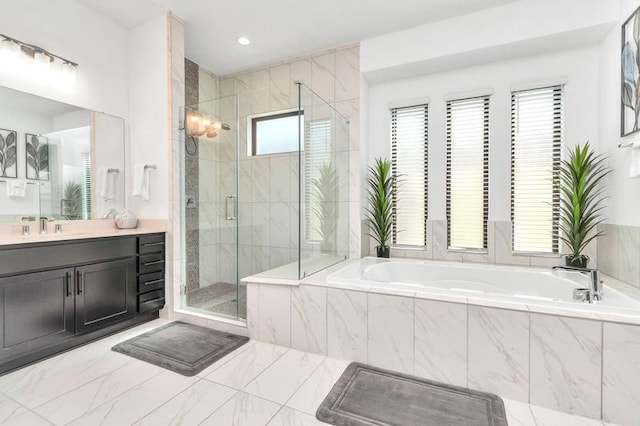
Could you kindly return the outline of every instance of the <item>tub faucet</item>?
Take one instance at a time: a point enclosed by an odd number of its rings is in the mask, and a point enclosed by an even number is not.
[[[591,303],[594,301],[602,300],[602,296],[603,292],[602,287],[602,282],[599,278],[599,273],[597,269],[583,268],[557,265],[552,267],[552,270],[561,270],[578,272],[589,276],[591,285],[591,288],[587,289],[576,289],[574,292],[574,298]]]

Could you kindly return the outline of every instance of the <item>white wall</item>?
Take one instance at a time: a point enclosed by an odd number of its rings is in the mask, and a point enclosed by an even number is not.
[[[108,113],[125,118],[128,116],[127,30],[86,8],[74,0],[23,0],[19,1],[3,1],[0,16],[0,26],[2,33],[27,43],[34,44],[79,64],[76,84],[70,89],[49,86],[25,80],[22,76],[12,77],[0,74],[0,85],[31,93],[89,109]]]
[[[391,81],[449,69],[465,68],[473,65],[484,64],[583,45],[599,41],[614,26],[618,16],[618,0],[522,0],[501,6],[365,40],[361,44],[362,54],[361,71],[369,82]]]
[[[599,59],[597,46],[593,46],[467,68],[410,79],[381,84],[374,84],[369,87],[368,164],[372,164],[373,157],[390,155],[389,123],[390,119],[389,106],[422,98],[429,98],[429,179],[428,184],[429,220],[441,220],[446,218],[446,106],[445,97],[452,94],[463,94],[479,89],[487,89],[492,91],[490,102],[490,198],[489,221],[510,221],[510,88],[512,84],[540,83],[544,85],[554,81],[566,80],[565,95],[565,143],[570,145],[588,140],[597,145],[599,133],[598,122],[598,73]]]
[[[599,111],[600,123],[600,150],[608,156],[613,172],[608,180],[607,192],[608,198],[607,222],[619,225],[640,226],[640,179],[632,179],[628,177],[630,150],[626,148],[617,148],[621,142],[628,143],[640,138],[638,133],[624,138],[620,138],[620,118],[621,74],[620,70],[621,38],[621,26],[640,4],[635,0],[622,0],[621,5],[618,25],[609,34],[600,46],[600,85],[599,97],[600,107]]]
[[[138,217],[153,219],[168,219],[169,191],[169,85],[167,17],[163,16],[131,30],[128,44],[130,89],[128,95],[130,114],[130,153],[129,170],[131,177],[127,179],[128,206]],[[146,201],[131,197],[133,171],[135,164],[145,164],[156,165],[157,169],[150,171],[150,199]]]

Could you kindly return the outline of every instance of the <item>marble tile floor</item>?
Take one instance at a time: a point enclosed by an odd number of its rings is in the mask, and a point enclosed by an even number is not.
[[[252,340],[194,377],[185,377],[112,351],[110,346],[167,323],[162,320],[156,320],[108,337],[0,377],[0,424],[7,425],[199,425],[233,426],[288,425],[324,425],[315,419],[315,410],[348,364],[344,361]],[[519,402],[505,400],[510,426],[579,426],[604,425],[600,421],[574,416]]]
[[[186,299],[187,307],[198,309],[211,313],[219,314],[235,318],[237,308],[238,310],[237,315],[241,318],[246,318],[246,284],[242,283],[237,287],[237,295],[236,292],[236,284],[219,282],[214,284],[203,287],[187,292]],[[240,303],[238,307],[238,300]]]

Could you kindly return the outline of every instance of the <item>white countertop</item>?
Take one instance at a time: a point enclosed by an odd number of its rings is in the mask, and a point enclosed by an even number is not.
[[[39,234],[39,222],[22,222],[0,225],[0,246],[75,240],[146,234],[152,233],[165,232],[167,228],[167,224],[165,220],[139,220],[138,227],[131,229],[120,229],[116,227],[114,220],[94,220],[90,221],[57,221],[48,223],[48,234]],[[27,236],[21,235],[21,225],[29,224],[31,227],[31,235]],[[54,234],[55,224],[62,224],[62,232],[59,234]]]

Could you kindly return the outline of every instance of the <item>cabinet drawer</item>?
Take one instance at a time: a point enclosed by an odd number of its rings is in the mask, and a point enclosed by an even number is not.
[[[157,299],[164,298],[164,290],[157,290],[152,292],[151,292],[140,295],[138,298],[139,303],[142,303]]]
[[[150,236],[139,237],[138,242],[138,253],[143,254],[161,252],[165,252],[165,240],[164,235],[152,235]]]
[[[141,313],[159,310],[163,308],[165,304],[165,299],[163,298],[159,298],[161,299],[156,299],[145,302],[140,302],[138,308],[138,312]]]
[[[152,253],[154,254],[143,255],[139,256],[138,261],[138,273],[141,274],[148,274],[148,273],[164,271],[164,267],[165,259],[164,253]]]
[[[164,271],[141,275],[140,274],[138,281],[138,293],[145,293],[156,290],[164,289],[165,279],[165,275]]]

